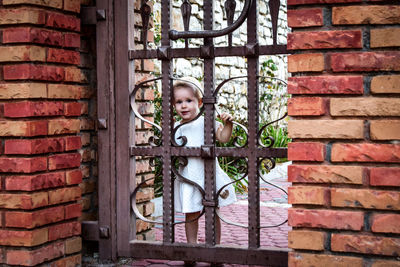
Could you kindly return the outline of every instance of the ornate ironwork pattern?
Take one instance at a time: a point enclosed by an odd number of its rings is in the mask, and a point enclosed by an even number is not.
[[[228,23],[226,28],[219,30],[213,29],[213,1],[204,1],[203,12],[204,31],[193,31],[189,29],[191,13],[191,3],[187,0],[182,0],[180,7],[183,19],[184,31],[171,30],[171,0],[161,0],[161,46],[156,49],[147,49],[147,26],[143,26],[142,38],[144,45],[144,50],[129,50],[129,59],[136,60],[158,58],[161,62],[162,76],[136,85],[131,95],[131,107],[137,117],[151,124],[160,132],[162,136],[155,136],[150,140],[153,146],[146,147],[130,146],[130,156],[150,156],[162,158],[163,196],[163,220],[151,222],[163,224],[163,247],[182,249],[178,259],[188,259],[192,250],[200,247],[205,250],[196,257],[205,261],[216,260],[216,256],[209,250],[222,248],[222,251],[231,251],[223,246],[216,246],[216,218],[235,225],[247,228],[249,244],[247,249],[238,249],[234,252],[244,256],[236,262],[256,264],[274,264],[264,255],[274,255],[286,262],[287,252],[271,251],[260,248],[260,229],[274,226],[260,224],[260,179],[265,180],[260,174],[260,168],[272,169],[275,164],[274,158],[287,158],[287,148],[273,148],[273,141],[270,137],[262,138],[264,130],[274,121],[260,127],[258,119],[259,113],[259,79],[258,72],[260,55],[287,54],[286,45],[277,45],[277,23],[280,4],[280,0],[269,0],[269,7],[273,28],[273,45],[259,45],[257,33],[257,0],[246,0],[238,18],[234,21],[236,0],[226,0],[224,4]],[[171,104],[171,89],[175,78],[172,75],[172,58],[199,57],[204,60],[204,85],[203,106],[197,118],[204,115],[204,145],[200,147],[186,147],[186,136],[177,136],[177,130],[185,124],[174,127]],[[215,126],[214,119],[217,112],[216,100],[221,87],[228,82],[241,78],[247,78],[248,104],[248,125],[243,125],[235,122],[236,127],[241,127],[246,134],[245,140],[234,137],[234,147],[215,147]],[[203,210],[199,216],[205,215],[205,225],[206,229],[205,246],[187,247],[175,245],[174,225],[186,222],[174,220],[174,180],[191,184],[200,191],[203,198]],[[238,167],[241,171],[241,176],[232,181],[231,184],[242,180],[248,177],[248,225],[231,222],[222,216],[218,210],[218,199],[227,185],[216,192],[215,177],[215,157],[234,157],[243,165]],[[155,80],[160,80],[162,84],[162,127],[145,119],[138,111],[135,95],[140,88]],[[216,87],[214,74],[215,58],[227,56],[247,57],[248,75],[228,78]],[[179,174],[179,166],[185,166],[188,157],[201,157],[204,162],[204,188]],[[247,44],[243,46],[232,46],[232,33],[247,20]],[[133,241],[130,248],[145,257],[158,249],[157,245],[151,244],[146,247]],[[215,47],[213,38],[228,34],[228,44],[224,47]],[[148,21],[150,12],[146,1],[144,1],[141,10],[143,25]],[[188,38],[205,38],[201,47],[188,47]],[[135,204],[135,196],[142,184],[139,184],[132,195],[132,208],[137,217],[142,219]],[[171,41],[180,38],[185,38],[185,48],[172,48]],[[167,251],[165,255],[178,256]],[[249,257],[249,251],[257,257]],[[273,186],[269,181],[263,181]]]

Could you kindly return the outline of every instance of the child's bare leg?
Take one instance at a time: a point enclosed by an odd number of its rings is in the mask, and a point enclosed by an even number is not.
[[[185,223],[185,228],[187,240],[188,243],[197,243],[198,227],[198,220],[192,221],[193,220],[197,218],[200,214],[200,212],[195,212],[191,213],[187,213],[185,214],[186,218],[186,221],[191,221],[193,222]]]

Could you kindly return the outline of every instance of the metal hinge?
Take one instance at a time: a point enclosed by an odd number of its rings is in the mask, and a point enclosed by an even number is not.
[[[81,10],[81,21],[83,25],[96,25],[97,22],[100,21],[106,20],[106,10],[104,9],[98,9],[94,6],[90,6],[88,7],[82,7]]]

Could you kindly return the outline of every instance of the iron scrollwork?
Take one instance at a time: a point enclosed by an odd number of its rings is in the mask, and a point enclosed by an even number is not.
[[[140,88],[143,88],[145,84],[156,81],[161,79],[161,77],[157,78],[156,78],[144,81],[136,85],[130,95],[130,106],[136,117],[137,117],[141,120],[153,126],[157,129],[154,136],[149,137],[149,142],[151,146],[157,146],[155,147],[161,146],[161,137],[156,134],[161,135],[162,131],[162,127],[159,125],[155,123],[144,118],[140,113],[138,109],[140,109],[139,108],[136,102],[136,94]]]
[[[192,31],[183,31],[170,30],[169,32],[169,36],[172,40],[176,40],[180,38],[210,38],[222,36],[231,33],[243,24],[243,23],[247,17],[247,14],[249,10],[253,0],[245,0],[244,6],[242,11],[240,15],[237,20],[227,27],[223,29],[219,30],[214,30]]]
[[[262,168],[264,167],[268,172],[275,168],[276,163],[274,159],[269,157],[265,157],[265,158],[260,159],[258,165],[258,177],[266,183],[278,189],[283,192],[286,196],[286,198],[288,194],[287,191],[280,187],[264,179],[263,175],[262,174]],[[286,220],[277,224],[271,225],[260,225],[260,229],[263,228],[271,228],[280,226],[284,224],[289,220],[287,218]]]
[[[233,140],[234,142],[235,147],[240,148],[246,147],[248,143],[248,129],[243,125],[236,121],[232,121],[232,123],[242,129],[245,133],[246,138],[244,139],[243,137],[239,136],[235,136]],[[232,77],[225,80],[220,83],[216,88],[213,93],[214,98],[216,98],[220,90],[226,83],[236,79],[244,78],[248,78],[248,76],[235,76],[237,77]],[[218,114],[218,110],[216,104],[215,106],[215,110]]]
[[[133,192],[131,193],[130,198],[131,207],[134,213],[137,217],[138,218],[149,223],[160,224],[164,223],[161,221],[152,220],[150,219],[145,217],[139,210],[137,206],[137,202],[136,198],[137,194],[141,188],[149,182],[158,178],[161,177],[162,173],[162,162],[158,161],[154,158],[150,158],[149,163],[150,166],[155,168],[155,172],[153,177],[146,179],[137,185]]]

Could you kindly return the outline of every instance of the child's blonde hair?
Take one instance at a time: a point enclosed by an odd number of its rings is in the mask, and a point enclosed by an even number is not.
[[[194,96],[200,101],[203,97],[203,93],[202,88],[198,80],[192,77],[181,77],[183,78],[176,79],[173,84],[173,92],[178,88],[190,88],[193,92]],[[174,100],[174,94],[172,94],[173,102]]]

